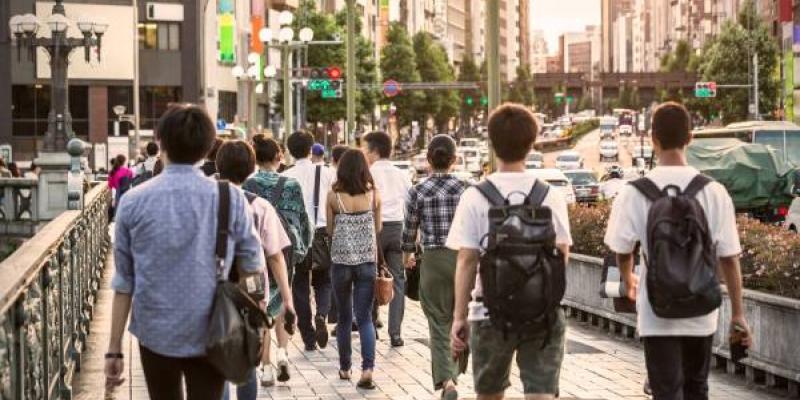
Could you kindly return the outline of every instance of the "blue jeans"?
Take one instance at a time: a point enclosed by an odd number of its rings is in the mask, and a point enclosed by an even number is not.
[[[362,370],[373,370],[375,361],[375,329],[372,321],[371,314],[374,298],[374,286],[377,273],[375,262],[371,262],[358,265],[352,265],[332,264],[332,279],[337,306],[338,320],[336,336],[340,361],[340,370],[349,371],[352,365],[351,356],[351,328],[354,312],[359,331],[361,343]]]
[[[256,400],[258,392],[258,386],[256,373],[256,369],[254,367],[250,372],[248,380],[246,384],[237,387],[237,400]],[[228,382],[226,382],[223,396],[223,400],[229,400],[229,386]]]

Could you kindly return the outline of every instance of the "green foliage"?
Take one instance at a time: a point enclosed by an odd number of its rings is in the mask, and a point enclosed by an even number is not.
[[[572,127],[569,131],[566,136],[570,138],[571,143],[575,144],[579,140],[585,135],[599,127],[599,119],[595,118],[581,122]]]
[[[618,97],[610,102],[610,108],[618,108],[637,109],[641,107],[639,94],[637,88],[631,88],[627,86],[620,87],[620,89]]]
[[[770,35],[768,27],[758,15],[755,4],[748,0],[743,6],[736,22],[730,21],[723,25],[721,33],[706,46],[698,70],[705,81],[715,81],[719,84],[742,84],[751,83],[751,69],[753,53],[757,52],[759,56],[759,83],[760,105],[759,114],[769,113],[776,108],[780,91],[779,77],[775,73],[778,67],[778,47],[775,41]],[[749,119],[748,109],[750,89],[727,89],[719,91],[714,102],[719,105],[724,124]]]
[[[694,66],[696,66],[698,58],[694,53],[689,43],[685,40],[681,40],[677,42],[675,49],[672,53],[665,54],[661,59],[661,72],[683,72],[692,71]]]
[[[462,115],[466,118],[475,117],[481,107],[480,102],[481,95],[486,95],[480,90],[462,90],[460,100]],[[458,77],[458,81],[463,82],[476,82],[481,81],[481,77],[479,68],[471,57],[467,55],[465,55],[459,68]],[[466,104],[468,103],[467,99],[468,97],[472,99],[472,104]]]
[[[390,25],[387,35],[387,42],[382,50],[380,64],[384,80],[393,79],[399,82],[420,82],[420,75],[417,69],[416,56],[407,32],[402,24],[396,21]],[[409,126],[414,116],[415,108],[420,102],[425,100],[424,95],[418,91],[405,91],[392,98],[383,98],[380,104],[387,104],[394,103],[397,108],[396,114],[401,126]]]
[[[420,32],[413,36],[413,46],[421,82],[451,82],[455,80],[454,72],[449,62],[445,49],[427,32]],[[430,117],[434,118],[435,124],[441,132],[449,120],[457,115],[459,108],[459,99],[457,93],[451,90],[432,90],[423,92],[424,100],[418,103],[415,109],[415,119],[425,121]]]
[[[359,84],[368,83],[376,83],[378,78],[377,73],[377,62],[373,52],[374,44],[364,37],[359,35],[357,37],[356,60],[358,64],[356,74],[357,80]],[[371,115],[377,105],[380,91],[376,89],[359,89],[358,92],[356,114],[360,116]],[[338,24],[345,33],[346,27],[347,14],[346,9],[342,9],[335,17]],[[355,21],[356,31],[361,33],[363,22],[357,13]]]
[[[512,84],[507,97],[508,101],[523,104],[531,107],[534,103],[533,77],[529,67],[526,63],[521,65],[516,68],[516,77]]]

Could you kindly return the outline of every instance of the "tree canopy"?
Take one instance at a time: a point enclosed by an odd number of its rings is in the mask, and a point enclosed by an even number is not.
[[[382,74],[385,80],[393,79],[399,82],[420,82],[420,76],[417,65],[415,52],[404,26],[400,22],[395,22],[390,25],[387,35],[387,43],[382,49],[380,62]],[[394,103],[396,107],[396,114],[401,126],[408,126],[413,119],[416,105],[420,102],[425,100],[423,94],[417,91],[402,91],[397,96],[390,98],[382,98],[381,104],[387,104]]]

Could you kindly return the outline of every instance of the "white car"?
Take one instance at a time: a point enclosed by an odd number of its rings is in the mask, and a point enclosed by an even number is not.
[[[412,167],[411,161],[399,160],[395,160],[391,163],[399,169],[407,173],[412,183],[416,177],[416,173]]]
[[[642,145],[638,144],[634,146],[634,149],[631,155],[634,159],[638,158],[651,159],[653,152],[652,147],[648,144]]]
[[[600,143],[600,160],[601,162],[609,160],[616,162],[619,158],[619,150],[617,142],[613,140],[602,140]]]
[[[619,129],[619,134],[622,135],[627,136],[631,136],[633,133],[633,127],[630,125],[624,124],[626,125],[620,125],[618,129]]]
[[[567,176],[561,170],[548,168],[549,169],[534,169],[526,171],[529,174],[533,174],[537,178],[546,182],[554,189],[559,191],[563,194],[567,204],[574,204],[576,200],[574,189]]]
[[[429,166],[427,158],[427,149],[423,149],[423,151],[416,155],[412,159],[412,164],[414,168],[418,174],[424,174],[428,172]]]
[[[578,152],[571,150],[567,150],[562,152],[557,156],[555,164],[556,168],[562,170],[583,169],[584,161],[582,157]]]
[[[800,197],[796,197],[792,202],[785,219],[784,225],[787,229],[796,233],[800,230]]]
[[[543,168],[543,153],[536,151],[531,151],[526,158],[525,162],[525,166],[527,170],[534,169],[539,169]]]
[[[461,147],[479,147],[480,143],[480,140],[476,138],[462,138],[459,143],[460,148]]]
[[[475,174],[480,174],[481,170],[481,156],[478,147],[458,147],[458,153],[463,157],[466,164],[466,168],[468,172]]]

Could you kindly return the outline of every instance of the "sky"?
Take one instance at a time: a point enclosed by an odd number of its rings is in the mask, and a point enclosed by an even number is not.
[[[535,29],[540,29],[544,31],[550,54],[558,50],[558,38],[562,33],[583,31],[586,25],[599,25],[601,18],[601,0],[530,0],[531,26]]]

